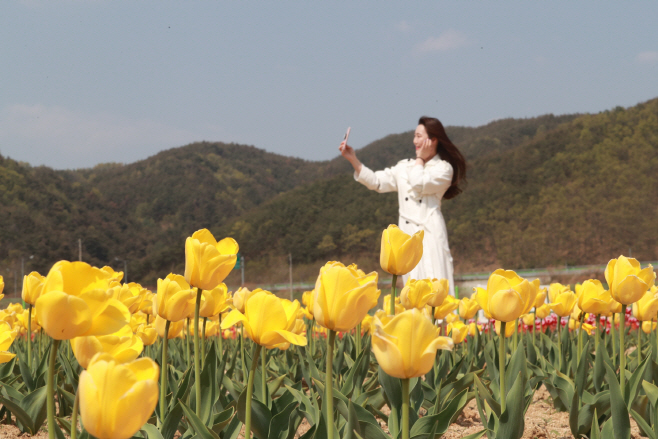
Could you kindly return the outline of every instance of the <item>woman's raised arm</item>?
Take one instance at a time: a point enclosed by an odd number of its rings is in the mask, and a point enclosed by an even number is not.
[[[339,145],[339,150],[344,158],[348,160],[353,167],[355,171],[357,178],[360,173],[362,168],[362,163],[358,159],[353,148],[348,145],[344,141]]]

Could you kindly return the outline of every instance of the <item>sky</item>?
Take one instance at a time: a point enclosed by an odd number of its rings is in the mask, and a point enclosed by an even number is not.
[[[313,160],[333,159],[347,127],[352,127],[349,144],[358,149],[389,134],[413,130],[420,115],[436,116],[446,125],[479,126],[497,119],[531,117],[545,114],[596,113],[620,106],[627,107],[658,97],[658,2],[647,0],[630,2],[585,0],[540,2],[428,1],[400,2],[386,1],[177,1],[5,0],[0,3],[0,154],[20,161],[62,169],[89,167],[108,162],[132,163],[164,150],[203,140],[248,144],[279,154]]]

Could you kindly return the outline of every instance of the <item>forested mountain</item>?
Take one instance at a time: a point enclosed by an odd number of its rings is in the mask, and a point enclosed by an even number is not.
[[[397,220],[397,204],[393,194],[375,194],[353,181],[351,168],[341,157],[325,162],[312,162],[268,153],[252,146],[202,142],[164,151],[147,159],[127,165],[107,164],[75,171],[57,171],[44,167],[32,167],[0,156],[0,269],[10,290],[14,271],[20,275],[21,259],[25,258],[25,273],[35,269],[45,273],[56,259],[77,259],[77,240],[82,239],[83,259],[94,264],[122,268],[124,259],[129,260],[129,279],[150,284],[171,271],[183,272],[184,239],[197,229],[208,226],[217,236],[234,236],[247,260],[249,278],[288,279],[284,257],[291,253],[296,266],[313,268],[295,272],[296,280],[313,276],[320,264],[329,259],[362,260],[375,269],[381,230]],[[656,210],[658,179],[654,173],[658,143],[658,99],[627,109],[619,108],[594,115],[545,116],[526,119],[502,119],[477,128],[448,127],[448,134],[469,159],[468,186],[463,195],[443,203],[456,269],[463,271],[480,270],[499,265],[511,268],[602,262],[632,248],[632,255],[644,259],[655,259],[658,251],[655,227],[650,227]],[[385,137],[357,151],[361,161],[377,170],[413,155],[412,131]]]

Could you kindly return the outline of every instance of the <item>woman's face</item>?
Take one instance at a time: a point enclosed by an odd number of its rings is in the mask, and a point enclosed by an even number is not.
[[[414,143],[416,150],[420,149],[424,145],[426,144],[429,138],[426,130],[425,125],[419,124],[415,131],[413,143]],[[430,139],[432,145],[434,146],[436,142]]]

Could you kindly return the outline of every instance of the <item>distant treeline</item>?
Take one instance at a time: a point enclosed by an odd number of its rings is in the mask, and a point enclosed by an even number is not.
[[[26,258],[26,272],[36,269],[44,274],[56,259],[78,259],[78,238],[83,242],[83,259],[99,266],[108,264],[122,270],[124,260],[129,260],[129,279],[153,285],[158,277],[184,270],[184,238],[199,228],[208,227],[218,236],[232,235],[239,243],[254,277],[267,272],[267,266],[286,263],[282,257],[292,254],[295,265],[318,265],[329,259],[363,260],[375,268],[381,230],[398,219],[395,195],[372,193],[353,180],[350,165],[340,157],[320,163],[276,155],[250,146],[203,142],[165,151],[130,165],[108,164],[75,171],[55,171],[46,167],[32,167],[0,156],[0,273],[7,279],[10,271],[20,269],[21,258]],[[653,225],[658,204],[658,98],[631,108],[619,108],[594,115],[541,116],[536,118],[499,120],[478,128],[448,127],[448,134],[468,158],[468,187],[460,197],[442,203],[457,271],[478,271],[500,266],[516,268],[604,263],[622,253],[647,260],[658,258],[658,229]],[[412,131],[385,137],[357,151],[362,162],[379,170],[413,154]],[[307,280],[313,270],[297,274]]]

